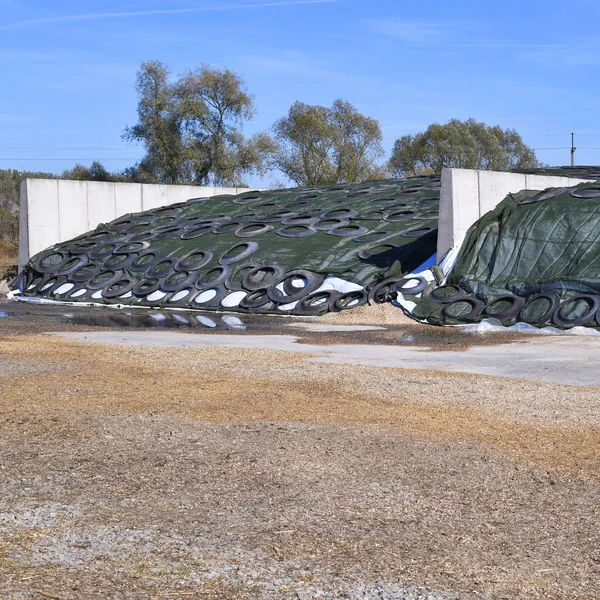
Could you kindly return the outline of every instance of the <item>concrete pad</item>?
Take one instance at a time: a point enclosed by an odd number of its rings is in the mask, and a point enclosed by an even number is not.
[[[485,375],[504,378],[589,387],[600,386],[600,340],[584,338],[525,339],[521,342],[492,346],[475,347],[462,351],[439,351],[413,346],[393,346],[337,344],[333,345],[298,344],[298,338],[288,335],[231,335],[191,334],[172,332],[121,331],[99,331],[95,332],[68,332],[51,334],[78,341],[122,345],[205,348],[209,347],[261,349],[307,353],[314,356],[306,360],[320,362],[353,364],[392,368],[417,369]]]

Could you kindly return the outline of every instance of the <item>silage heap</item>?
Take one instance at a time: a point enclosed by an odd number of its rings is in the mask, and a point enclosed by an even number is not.
[[[18,283],[24,298],[43,298],[56,301],[172,308],[294,314],[322,314],[330,310],[340,310],[364,304],[379,282],[411,271],[430,258],[436,251],[440,177],[424,177],[312,188],[300,188],[191,199],[187,202],[122,217],[70,241],[58,244],[32,257]]]
[[[550,189],[542,192],[527,191],[511,194],[492,211],[480,218],[468,231],[455,263],[444,285],[426,289],[411,311],[414,317],[433,324],[452,324],[471,323],[492,317],[507,326],[522,322],[541,327],[550,325],[564,329],[576,326],[600,327],[600,186],[597,182],[569,188]]]

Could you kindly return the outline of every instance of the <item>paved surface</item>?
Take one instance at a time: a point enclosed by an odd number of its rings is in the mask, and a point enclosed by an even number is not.
[[[365,365],[381,367],[459,372],[549,383],[557,383],[582,386],[600,386],[600,340],[593,338],[560,337],[551,339],[526,337],[520,342],[496,346],[469,348],[459,353],[452,351],[431,351],[427,348],[411,346],[387,346],[360,344],[344,344],[320,345],[307,343],[299,344],[297,337],[288,335],[239,335],[231,334],[220,336],[171,332],[113,331],[69,332],[56,334],[70,339],[119,345],[149,345],[167,347],[227,347],[310,353],[314,356],[307,360],[322,362]]]

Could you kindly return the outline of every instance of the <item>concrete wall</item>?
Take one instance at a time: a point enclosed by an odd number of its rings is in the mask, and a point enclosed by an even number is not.
[[[93,229],[99,224],[111,221],[125,214],[139,212],[199,197],[243,193],[251,188],[231,188],[98,182],[49,179],[27,179],[21,184],[20,203],[19,268],[25,265],[31,256],[52,245],[70,239]]]
[[[450,249],[461,244],[469,227],[482,216],[494,208],[510,193],[514,193],[524,190],[542,190],[552,187],[571,187],[584,182],[590,183],[590,179],[579,179],[564,177],[532,175],[502,172],[461,169],[443,169],[441,181],[440,210],[438,237],[438,260]]]

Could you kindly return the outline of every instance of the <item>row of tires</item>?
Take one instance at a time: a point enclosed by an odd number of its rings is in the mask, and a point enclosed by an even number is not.
[[[458,286],[444,285],[430,291],[428,296],[439,303],[439,316],[446,321],[471,322],[486,318],[494,318],[504,323],[523,322],[536,326],[542,326],[551,324],[563,329],[579,326],[600,326],[600,295],[589,293],[578,293],[562,299],[556,292],[544,292],[524,297],[509,293],[493,297],[486,302],[475,296],[469,294]]]
[[[172,280],[173,274],[157,279],[132,279],[122,271],[102,273],[102,281],[89,281],[77,282],[67,275],[37,274],[22,283],[25,295],[45,297],[60,301],[136,305],[158,307],[207,309],[212,310],[234,310],[315,315],[344,310],[362,305],[369,301],[369,293],[363,289],[343,293],[334,289],[320,289],[326,277],[302,268],[286,272],[277,265],[262,265],[258,267],[247,265],[237,270],[227,266],[218,277],[207,283],[186,279],[174,284]]]

